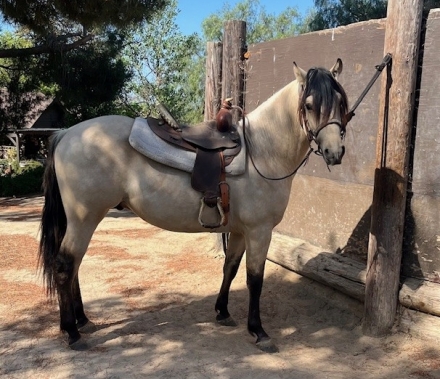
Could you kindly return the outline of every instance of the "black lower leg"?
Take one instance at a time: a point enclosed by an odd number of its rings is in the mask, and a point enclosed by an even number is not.
[[[223,280],[215,306],[215,309],[217,313],[217,321],[222,321],[230,318],[230,315],[228,311],[228,305],[229,293],[231,284],[237,273],[243,254],[238,257],[234,257],[235,259],[230,258],[232,257],[226,257],[223,269]]]
[[[74,278],[74,257],[69,254],[61,253],[57,256],[55,264],[56,264],[54,273],[58,296],[60,315],[60,329],[68,333],[68,340],[69,346],[79,340],[81,336],[77,329],[73,293],[72,291]]]
[[[262,327],[260,316],[260,298],[262,290],[263,281],[263,277],[264,273],[253,274],[248,271],[247,274],[247,284],[250,298],[249,301],[248,328],[249,333],[257,337],[257,343],[268,340],[271,338],[267,334]]]
[[[76,275],[73,281],[72,287],[73,297],[74,310],[76,319],[76,323],[78,328],[81,328],[87,324],[89,320],[85,314],[82,300],[78,277],[78,275]]]

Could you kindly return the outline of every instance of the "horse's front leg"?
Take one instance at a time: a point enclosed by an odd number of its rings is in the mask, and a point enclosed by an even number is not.
[[[217,315],[216,319],[219,324],[227,326],[236,326],[235,322],[231,317],[228,311],[228,303],[230,287],[232,282],[236,275],[245,250],[245,242],[244,237],[240,234],[231,233],[223,267],[223,280],[215,306],[215,308]]]
[[[250,334],[256,337],[256,344],[263,351],[271,353],[278,352],[278,349],[269,336],[265,331],[262,326],[260,315],[260,297],[262,292],[265,264],[268,250],[271,239],[271,232],[264,231],[263,234],[260,229],[259,233],[255,232],[248,236],[246,240],[246,258],[247,280],[247,285],[249,292],[248,330]]]

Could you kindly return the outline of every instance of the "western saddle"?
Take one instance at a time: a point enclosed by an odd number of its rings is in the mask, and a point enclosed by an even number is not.
[[[232,116],[230,110],[239,107],[232,106],[231,99],[226,99],[214,120],[209,121],[193,126],[182,125],[176,122],[166,107],[158,103],[158,109],[162,119],[147,118],[151,130],[158,136],[169,143],[196,153],[195,163],[191,176],[191,187],[202,194],[198,220],[201,225],[206,228],[215,228],[227,225],[229,212],[229,186],[226,182],[225,167],[229,165],[241,149],[241,139],[236,127],[232,122]],[[204,222],[204,216],[205,206],[212,208],[217,208],[221,219],[217,222]]]

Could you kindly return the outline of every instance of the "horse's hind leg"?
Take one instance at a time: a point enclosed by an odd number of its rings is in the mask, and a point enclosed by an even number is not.
[[[55,260],[54,279],[58,296],[59,309],[60,313],[60,329],[68,333],[68,344],[72,345],[80,339],[80,335],[78,331],[76,323],[75,308],[73,294],[73,283],[75,275],[75,259],[73,255],[61,249]]]
[[[84,308],[82,300],[81,291],[79,285],[79,281],[78,277],[78,273],[74,279],[72,288],[73,294],[74,310],[76,319],[76,323],[78,330],[82,333],[86,333],[86,334],[95,332],[97,329],[95,324],[89,320],[84,311]]]
[[[232,326],[236,326],[235,321],[230,316],[228,309],[228,303],[230,287],[232,282],[236,275],[245,250],[245,241],[243,236],[239,234],[231,234],[225,259],[223,270],[223,279],[217,300],[215,305],[215,309],[217,312],[217,320],[221,325]]]
[[[60,329],[68,334],[68,343],[72,348],[79,349],[87,348],[87,344],[77,344],[81,337],[78,328],[84,327],[89,321],[85,314],[81,294],[78,277],[78,271],[83,257],[86,251],[92,235],[98,223],[99,222],[70,222],[67,227],[66,234],[63,240],[60,251],[56,258],[55,280],[58,296],[60,315]]]

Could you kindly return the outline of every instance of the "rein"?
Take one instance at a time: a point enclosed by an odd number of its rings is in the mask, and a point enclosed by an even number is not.
[[[319,153],[313,149],[311,145],[309,146],[309,150],[304,158],[300,163],[297,168],[290,173],[284,176],[280,177],[273,178],[265,176],[257,167],[252,156],[248,141],[246,138],[246,132],[245,121],[246,119],[244,111],[241,108],[237,107],[236,108],[241,110],[242,112],[243,134],[243,138],[245,142],[250,159],[253,166],[259,175],[263,178],[267,180],[277,181],[279,180],[283,180],[296,174],[299,169],[306,163],[309,157],[312,152]]]
[[[390,64],[392,60],[392,55],[388,52],[384,57],[382,62],[380,64],[375,66],[376,70],[377,70],[368,84],[357,100],[349,111],[346,116],[347,118],[347,122],[349,122],[355,114],[354,112],[371,88],[386,66],[390,65]]]

